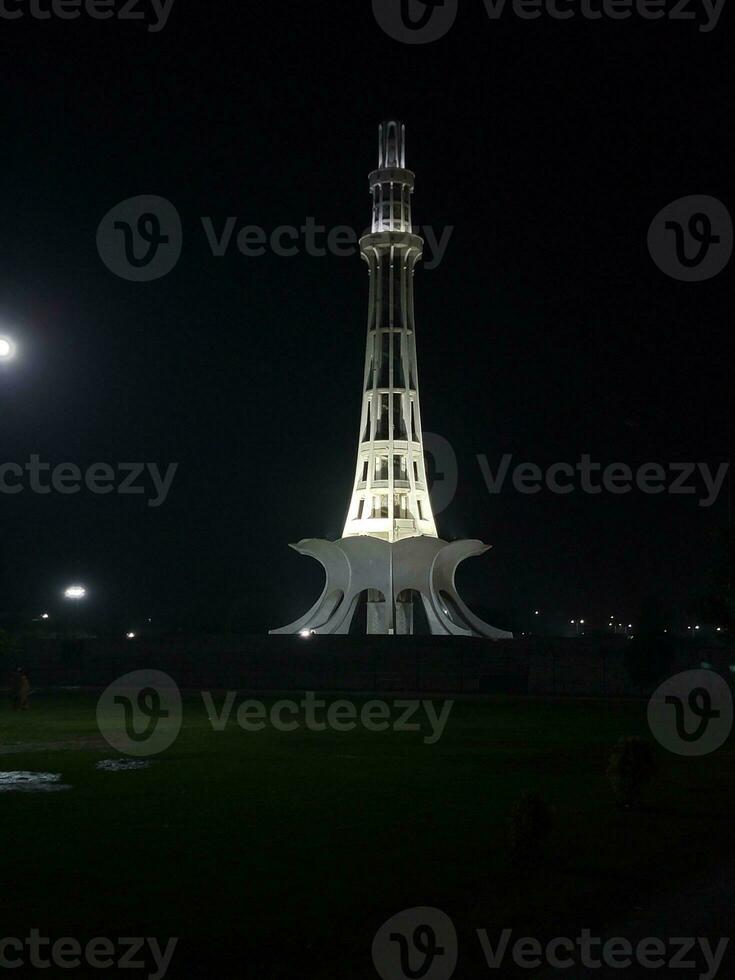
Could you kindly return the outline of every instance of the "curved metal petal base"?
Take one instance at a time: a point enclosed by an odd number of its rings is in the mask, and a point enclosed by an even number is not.
[[[368,633],[409,633],[413,631],[410,601],[400,598],[408,593],[419,593],[433,635],[481,636],[495,640],[512,638],[513,634],[493,627],[476,617],[461,600],[455,586],[455,570],[466,558],[484,553],[490,548],[476,539],[448,543],[434,537],[422,536],[409,538],[393,543],[369,536],[354,536],[332,542],[320,539],[306,539],[290,547],[302,554],[315,558],[326,570],[326,583],[320,598],[306,614],[288,626],[271,631],[272,634],[295,634],[305,632],[320,634],[348,634],[361,594],[367,590],[371,592],[368,609]]]

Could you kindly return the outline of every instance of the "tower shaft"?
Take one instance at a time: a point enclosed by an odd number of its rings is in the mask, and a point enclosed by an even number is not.
[[[380,126],[379,168],[369,175],[374,210],[371,233],[360,239],[361,254],[369,268],[369,304],[361,422],[354,486],[343,537],[366,535],[391,542],[418,536],[437,537],[426,478],[420,408],[416,349],[413,286],[415,268],[423,253],[423,239],[413,233],[411,211],[414,174],[405,168],[405,127],[394,121]]]

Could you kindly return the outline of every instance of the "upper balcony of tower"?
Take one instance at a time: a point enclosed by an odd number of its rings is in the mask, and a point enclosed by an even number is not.
[[[370,184],[373,200],[373,213],[372,232],[392,231],[397,232],[412,232],[411,204],[410,200],[414,185],[414,174],[405,167],[405,125],[399,121],[392,120],[381,123],[379,130],[379,154],[378,169],[370,174]]]

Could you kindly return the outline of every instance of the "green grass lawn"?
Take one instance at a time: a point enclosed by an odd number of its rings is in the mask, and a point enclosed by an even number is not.
[[[53,937],[135,936],[180,937],[170,977],[374,978],[370,953],[373,935],[385,919],[404,908],[437,905],[453,918],[461,937],[479,928],[537,936],[568,935],[626,917],[735,854],[733,743],[708,757],[686,760],[659,750],[660,773],[643,810],[634,813],[616,808],[605,775],[608,754],[620,735],[647,735],[645,702],[543,701],[509,698],[458,701],[441,741],[427,746],[420,734],[245,733],[232,721],[224,733],[213,732],[199,697],[186,698],[184,727],[178,740],[145,771],[113,774],[95,771],[93,764],[116,754],[99,741],[92,694],[37,696],[26,714],[0,706],[0,769],[60,772],[71,791],[42,794],[0,793],[1,936],[26,936],[32,926]],[[557,817],[553,847],[546,867],[518,873],[508,855],[506,825],[509,808],[523,790],[536,790],[553,805]],[[464,956],[458,976],[482,976],[479,966]]]

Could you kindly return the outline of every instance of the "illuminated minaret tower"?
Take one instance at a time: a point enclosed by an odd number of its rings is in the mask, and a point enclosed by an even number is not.
[[[350,631],[361,597],[367,602],[367,632],[375,634],[412,634],[416,604],[420,601],[430,633],[510,639],[510,634],[492,627],[475,616],[460,599],[455,586],[455,570],[465,558],[486,552],[489,547],[477,540],[446,542],[438,537],[427,486],[419,404],[413,288],[414,271],[423,251],[423,240],[413,233],[411,214],[414,174],[405,167],[405,126],[391,120],[380,126],[378,169],[369,175],[373,207],[372,231],[360,240],[361,253],[368,265],[370,279],[367,342],[357,463],[353,491],[342,538],[338,542],[308,538],[291,547],[318,560],[327,572],[322,595],[304,616],[274,634],[344,634]]]
[[[372,232],[360,240],[361,253],[369,268],[370,285],[367,342],[358,456],[353,492],[343,536],[368,535],[392,542],[421,535],[437,536],[426,479],[419,401],[413,292],[414,273],[423,251],[423,240],[413,233],[411,214],[414,174],[405,167],[405,125],[392,121],[380,126],[379,166],[369,177],[373,203]]]

